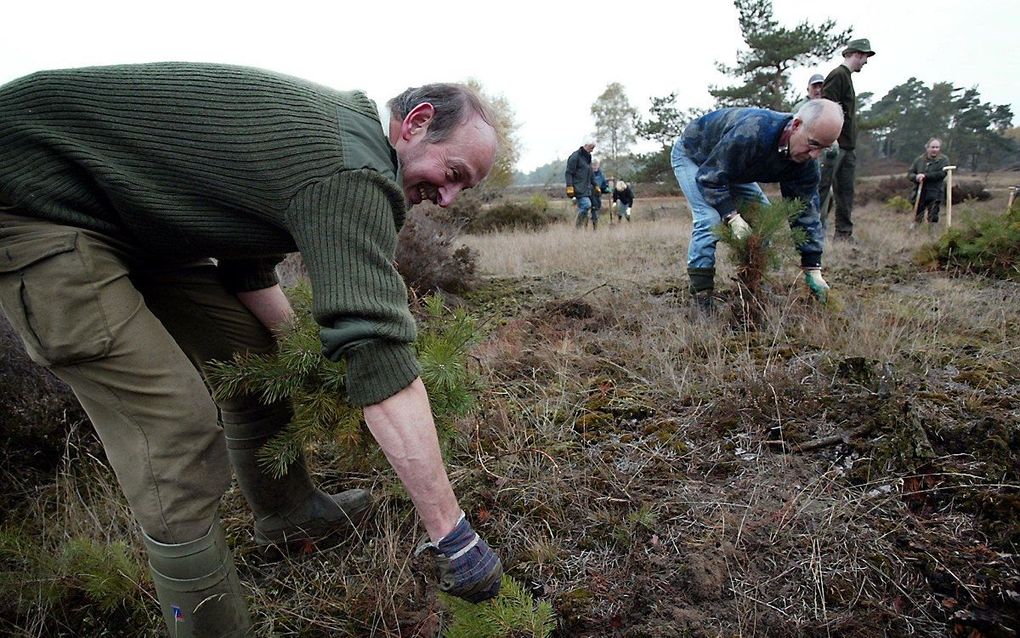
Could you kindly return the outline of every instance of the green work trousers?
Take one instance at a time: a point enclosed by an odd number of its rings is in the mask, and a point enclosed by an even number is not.
[[[229,360],[235,352],[269,352],[275,346],[271,335],[219,280],[214,262],[156,263],[129,245],[101,233],[11,214],[16,211],[0,211],[0,306],[23,341],[30,357],[70,385],[93,423],[137,522],[150,537],[162,543],[184,543],[204,536],[214,522],[219,501],[231,478],[220,413],[244,414],[259,407],[255,396],[213,402],[201,369],[208,360]],[[290,416],[283,410],[281,428]]]
[[[855,150],[839,148],[837,152],[828,152],[822,155],[820,170],[819,197],[819,208],[823,231],[828,228],[827,222],[830,202],[830,192],[835,201],[835,239],[849,239],[853,234],[852,211],[854,204],[854,186],[856,159]]]

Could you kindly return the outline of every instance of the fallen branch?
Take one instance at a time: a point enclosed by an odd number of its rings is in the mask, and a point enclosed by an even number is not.
[[[877,422],[873,421],[866,424],[838,434],[823,437],[805,442],[792,448],[793,453],[809,451],[841,443],[848,443],[850,439],[868,434],[878,426]]]

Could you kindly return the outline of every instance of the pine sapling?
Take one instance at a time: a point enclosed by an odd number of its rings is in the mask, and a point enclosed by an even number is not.
[[[536,604],[531,595],[513,578],[503,575],[500,593],[494,600],[479,604],[473,604],[443,593],[439,596],[451,613],[450,625],[442,634],[443,638],[546,638],[551,635],[556,623],[551,603],[543,601]]]
[[[209,379],[217,398],[250,394],[257,395],[265,405],[288,398],[293,408],[293,420],[283,431],[272,438],[258,452],[259,461],[266,470],[280,477],[305,446],[329,439],[336,444],[343,461],[352,468],[380,466],[383,458],[363,422],[362,412],[346,403],[345,363],[328,361],[320,352],[319,328],[313,318],[311,292],[305,284],[288,290],[296,318],[278,334],[278,351],[268,355],[238,354],[230,361],[210,363]],[[473,399],[481,377],[467,366],[467,350],[478,337],[475,322],[463,311],[448,311],[437,297],[425,297],[424,314],[416,346],[424,383],[429,393],[441,444],[446,448],[452,436],[454,419],[469,412],[473,406]]]
[[[720,224],[713,230],[721,243],[729,247],[737,266],[736,273],[741,301],[741,315],[746,326],[753,327],[760,325],[766,307],[763,286],[768,270],[778,268],[781,261],[781,249],[802,244],[807,238],[800,228],[791,228],[790,223],[799,215],[804,205],[798,200],[781,200],[765,206],[759,202],[742,202],[738,210],[752,231],[744,237],[737,237],[726,223]]]

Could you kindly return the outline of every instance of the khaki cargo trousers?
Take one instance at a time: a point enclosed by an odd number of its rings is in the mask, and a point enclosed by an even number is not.
[[[30,357],[69,385],[93,422],[137,522],[150,537],[163,543],[183,543],[204,536],[216,519],[217,505],[231,478],[224,435],[218,420],[223,412],[232,420],[251,412],[263,412],[254,396],[213,403],[201,370],[205,361],[230,359],[236,351],[267,352],[273,348],[273,337],[218,279],[216,266],[208,261],[154,266],[129,245],[100,233],[11,214],[11,210],[0,210],[0,306],[23,341]]]

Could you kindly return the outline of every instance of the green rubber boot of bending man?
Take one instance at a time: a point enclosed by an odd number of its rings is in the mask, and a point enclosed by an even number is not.
[[[242,493],[252,509],[255,517],[255,538],[258,545],[264,547],[275,545],[283,549],[304,548],[310,543],[321,549],[333,545],[354,533],[355,527],[366,515],[371,504],[371,496],[367,490],[354,489],[331,495],[315,487],[307,471],[303,454],[290,464],[285,475],[277,478],[261,467],[257,457],[258,449],[290,422],[290,408],[283,403],[249,409],[245,412],[222,412],[222,419],[230,461]]]
[[[148,554],[149,566],[169,636],[176,638],[239,638],[250,635],[250,618],[230,552],[227,546],[221,525],[217,518],[206,535],[196,540],[180,544],[166,544],[153,539],[143,532],[143,541]]]

